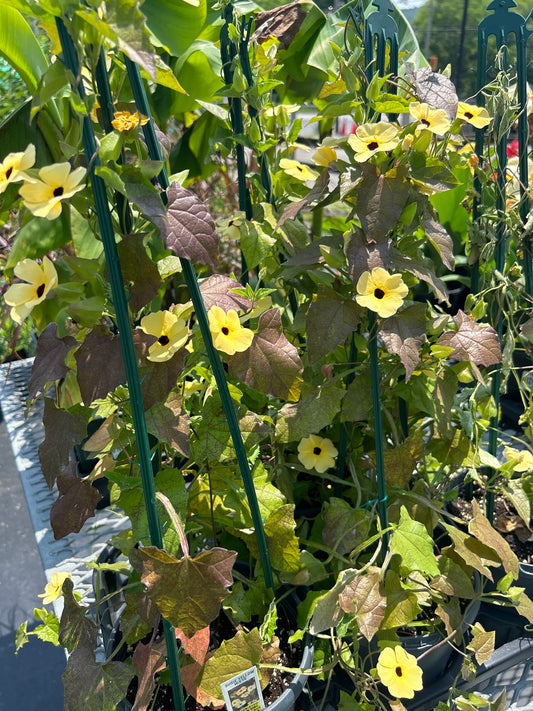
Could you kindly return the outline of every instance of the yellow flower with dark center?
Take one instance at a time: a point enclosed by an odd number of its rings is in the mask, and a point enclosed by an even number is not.
[[[426,103],[416,101],[409,104],[409,111],[414,118],[422,124],[422,128],[430,131],[430,132],[439,136],[443,136],[451,127],[451,122],[445,109],[437,109]]]
[[[317,165],[324,167],[328,167],[331,163],[337,159],[337,155],[335,150],[328,146],[320,146],[315,152],[312,157],[313,162]]]
[[[188,327],[187,322],[170,311],[166,310],[151,313],[141,318],[140,327],[144,332],[157,338],[156,342],[149,347],[147,359],[154,362],[164,362],[172,358],[175,353],[185,345],[188,337]]]
[[[306,469],[315,469],[318,473],[323,473],[328,469],[335,465],[335,461],[338,451],[335,447],[330,439],[311,434],[301,440],[298,446],[298,458]]]
[[[24,152],[17,152],[8,154],[0,164],[0,193],[4,192],[9,184],[13,182],[24,181],[27,177],[23,172],[32,167],[35,161],[35,148],[33,144],[29,144]]]
[[[304,182],[310,180],[314,180],[318,177],[318,173],[306,165],[294,160],[284,158],[280,160],[280,168],[286,173],[292,177]]]
[[[144,125],[148,123],[149,118],[141,114],[137,111],[131,113],[128,111],[119,111],[114,113],[114,120],[111,122],[113,127],[120,132],[126,132]]]
[[[399,144],[398,129],[395,125],[387,122],[381,121],[377,123],[362,124],[357,127],[355,134],[350,135],[348,139],[348,143],[355,153],[354,160],[358,162],[364,162],[380,151],[389,151],[394,149]]]
[[[58,599],[62,594],[62,586],[66,579],[71,579],[72,577],[70,573],[66,572],[56,572],[51,574],[51,583],[46,584],[44,593],[37,596],[43,598],[43,604],[46,605]]]
[[[231,308],[227,313],[219,306],[214,305],[209,310],[208,315],[210,330],[215,348],[229,355],[233,355],[237,352],[245,352],[251,345],[255,334],[249,329],[241,326],[237,312]]]
[[[513,471],[518,472],[524,472],[533,470],[533,454],[528,450],[518,450],[508,446],[504,448],[504,455],[508,461],[515,460],[516,462],[513,468]]]
[[[405,651],[400,644],[393,648],[389,647],[383,649],[378,658],[376,668],[380,680],[388,689],[391,695],[397,698],[406,698],[413,699],[415,691],[419,691],[423,688],[422,677],[422,669],[419,667],[415,656]]]
[[[12,307],[11,316],[15,322],[21,324],[35,306],[43,301],[49,292],[57,286],[58,280],[56,269],[50,259],[45,256],[41,265],[30,259],[25,259],[18,263],[14,269],[14,274],[21,279],[29,283],[16,283],[9,287],[5,294],[4,299],[7,304]]]
[[[376,266],[371,272],[367,271],[363,272],[358,280],[356,300],[359,305],[377,313],[381,318],[386,318],[395,314],[402,305],[404,299],[408,292],[408,288],[404,282],[400,274],[390,274],[384,269]]]
[[[490,123],[491,119],[487,111],[484,107],[480,107],[459,101],[457,111],[457,118],[470,124],[477,128],[481,128],[485,127]]]
[[[67,162],[44,167],[39,170],[40,180],[34,179],[28,179],[20,189],[20,193],[27,208],[37,217],[44,217],[50,220],[57,218],[61,213],[62,201],[71,197],[77,192],[83,189],[85,185],[79,185],[86,173],[86,168],[80,167],[71,171],[71,165]]]

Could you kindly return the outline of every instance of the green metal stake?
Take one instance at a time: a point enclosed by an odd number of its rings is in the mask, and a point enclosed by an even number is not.
[[[246,493],[250,507],[259,549],[266,585],[275,593],[273,574],[262,520],[252,475],[238,423],[236,412],[231,399],[222,363],[218,354],[213,345],[207,314],[194,269],[188,260],[181,258],[180,261],[196,314],[207,352],[219,391],[228,423]],[[137,109],[151,120],[142,127],[150,156],[154,160],[163,160],[156,137],[150,109],[138,66],[126,57],[125,61]],[[168,177],[164,167],[159,176],[161,187],[166,190],[169,186]]]
[[[379,367],[377,342],[378,324],[375,312],[369,311],[369,350],[371,374],[371,382],[373,406],[375,440],[377,480],[378,490],[378,507],[381,529],[385,532],[388,526],[387,493],[385,475],[383,441],[383,434],[381,412]],[[382,549],[385,554],[388,547],[389,535],[387,531],[383,534]]]
[[[162,539],[157,507],[149,444],[136,359],[126,298],[106,191],[105,185],[95,172],[95,168],[100,164],[94,132],[90,117],[84,115],[83,124],[83,144],[89,166],[89,172],[94,195],[97,214],[110,280],[129,391],[139,459],[144,497],[152,545],[162,548]],[[174,629],[167,620],[163,620],[164,631],[167,647],[168,661],[171,674],[174,702],[179,711],[185,711],[179,666],[178,653]],[[77,79],[79,78],[79,64],[73,43],[61,18],[55,18],[66,65]],[[81,81],[77,81],[76,88],[82,100],[86,97]]]

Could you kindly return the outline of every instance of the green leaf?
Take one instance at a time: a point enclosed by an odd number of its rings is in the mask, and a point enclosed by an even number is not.
[[[494,651],[495,643],[495,632],[491,631],[487,632],[478,621],[471,628],[472,639],[467,646],[467,649],[474,652],[476,661],[479,665],[487,663]]]
[[[29,634],[27,630],[27,621],[24,621],[17,629],[15,639],[15,655],[17,655],[20,650],[29,640]]]
[[[205,664],[197,684],[201,690],[217,699],[222,700],[221,684],[253,666],[259,665],[263,651],[260,635],[257,628],[253,628],[249,633],[239,631],[233,638],[222,642],[220,646]]]
[[[443,549],[442,553],[451,557],[459,564],[470,566],[476,569],[484,576],[492,581],[493,577],[488,565],[497,567],[501,564],[501,560],[494,549],[466,533],[453,526],[447,524],[443,524],[452,541],[452,547],[448,547]]]
[[[417,617],[420,612],[416,593],[402,588],[400,579],[394,571],[389,569],[385,578],[385,592],[387,603],[385,611],[385,615],[381,627],[385,630],[392,629],[411,624]]]
[[[237,353],[229,359],[229,369],[231,374],[239,378],[247,385],[261,392],[292,401],[298,400],[300,392],[301,378],[303,367],[297,348],[290,343],[285,336],[282,329],[280,309],[274,308],[267,311],[260,316],[258,328],[251,346],[245,351],[241,353]]]
[[[124,134],[117,131],[113,131],[103,136],[100,142],[99,153],[100,159],[104,164],[111,161],[117,161],[121,153],[124,142]],[[109,169],[99,168],[101,176],[107,183],[109,179],[111,171]],[[123,184],[121,184],[121,188],[120,192],[122,192]]]
[[[409,515],[406,508],[401,506],[400,523],[393,530],[390,540],[390,550],[392,554],[397,554],[401,557],[400,574],[407,575],[416,570],[433,576],[440,574],[434,550],[434,542],[428,534],[424,525],[412,519]]]
[[[425,444],[423,433],[420,429],[417,430],[405,440],[395,448],[384,451],[384,459],[386,478],[388,484],[397,488],[406,488],[412,476],[415,474],[416,468],[424,452]]]
[[[342,556],[349,554],[358,546],[366,540],[371,525],[366,511],[361,508],[355,508],[348,502],[340,498],[332,497],[324,505],[323,517],[324,521],[322,536],[324,544]]]
[[[262,643],[271,642],[276,630],[278,620],[276,599],[275,599],[270,602],[268,610],[260,627],[259,631]]]
[[[69,242],[71,237],[62,219],[50,220],[43,218],[33,217],[19,230],[6,264],[6,269],[10,269],[25,258],[36,259],[41,257]]]
[[[91,652],[96,647],[97,628],[94,622],[87,617],[88,608],[80,605],[73,595],[73,584],[71,579],[67,578],[63,584],[64,607],[59,624],[59,643],[71,653],[77,650]]]
[[[326,385],[317,389],[308,397],[295,404],[287,404],[282,407],[277,417],[275,434],[277,441],[282,443],[286,442],[297,441],[330,425],[339,411],[341,402],[346,392],[332,385]]]
[[[167,553],[154,547],[142,547],[139,549],[143,562],[142,582],[147,586],[150,599],[154,602],[163,616],[190,637],[196,632],[210,624],[219,614],[222,600],[227,596],[227,589],[232,583],[231,572],[237,553],[216,547],[204,552],[193,558],[188,557],[178,560]]]
[[[199,0],[197,6],[182,0],[143,0],[142,11],[146,18],[147,26],[160,43],[166,46],[172,55],[179,56],[183,54],[200,33],[205,23],[207,16],[207,0]]]
[[[242,223],[240,228],[241,236],[241,248],[247,263],[248,268],[252,269],[261,264],[270,253],[273,246],[276,242],[276,238],[266,233],[261,227],[259,223],[247,220]]]
[[[3,1],[0,5],[0,54],[17,72],[25,83],[31,94],[35,95],[41,77],[48,67],[48,63],[36,37],[28,24],[20,12]]]

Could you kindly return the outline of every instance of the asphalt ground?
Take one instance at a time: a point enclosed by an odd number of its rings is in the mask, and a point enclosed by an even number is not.
[[[22,622],[29,619],[28,630],[35,626],[33,612],[35,607],[42,608],[42,600],[37,596],[44,591],[46,580],[21,482],[16,466],[5,422],[0,422],[0,676],[0,711],[63,711],[63,690],[61,676],[67,663],[64,650],[30,636],[30,640],[15,657],[15,631]]]

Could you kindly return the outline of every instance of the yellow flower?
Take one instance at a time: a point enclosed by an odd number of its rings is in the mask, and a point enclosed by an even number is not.
[[[30,259],[25,259],[18,263],[14,269],[14,274],[28,283],[16,283],[9,287],[4,297],[5,302],[12,307],[11,316],[15,322],[21,324],[35,306],[45,299],[49,291],[55,288],[58,283],[57,273],[52,261],[45,256],[41,265]]]
[[[457,118],[470,124],[477,128],[482,128],[486,126],[490,123],[491,119],[487,111],[484,107],[480,107],[459,101],[457,111]]]
[[[422,677],[422,669],[419,667],[415,656],[405,651],[400,644],[393,648],[389,647],[383,649],[378,658],[376,668],[380,680],[388,689],[392,696],[399,698],[406,698],[413,699],[415,691],[419,691],[423,688]]]
[[[50,220],[57,218],[61,214],[62,202],[84,188],[79,184],[86,174],[85,168],[80,167],[72,171],[69,162],[64,162],[41,168],[38,175],[42,180],[28,179],[20,189],[20,194],[24,200],[26,206],[36,217],[45,217]]]
[[[210,330],[215,348],[229,355],[233,355],[237,352],[242,352],[247,350],[251,345],[255,334],[249,329],[241,326],[237,312],[231,308],[227,313],[218,306],[214,305],[209,310],[208,315]]]
[[[330,439],[311,434],[301,440],[298,446],[298,458],[303,465],[308,469],[314,468],[317,472],[322,473],[335,465],[335,461],[338,451],[335,447]]]
[[[374,155],[380,151],[389,151],[394,149],[399,143],[397,127],[392,124],[382,121],[377,123],[363,124],[357,127],[355,134],[350,135],[348,139],[349,144],[355,153],[354,160],[358,162],[363,162],[368,160]]]
[[[114,113],[114,120],[111,122],[113,127],[120,132],[126,132],[148,123],[149,118],[141,114],[137,111],[133,113],[126,111],[119,111]]]
[[[306,165],[294,160],[284,158],[280,160],[280,168],[286,173],[292,177],[304,182],[309,180],[313,180],[318,177],[318,173]]]
[[[23,172],[32,167],[35,161],[35,148],[33,144],[29,144],[24,152],[17,152],[8,154],[0,164],[0,193],[4,192],[9,184],[13,182],[18,182],[26,179],[27,177]]]
[[[504,449],[504,455],[508,461],[515,460],[516,462],[513,468],[513,471],[518,472],[524,472],[533,470],[533,454],[528,450],[518,450],[507,446]]]
[[[188,335],[188,326],[186,322],[170,311],[166,310],[151,313],[142,318],[140,323],[140,327],[144,332],[157,338],[157,341],[150,346],[147,357],[149,361],[158,362],[164,362],[168,360],[181,348],[185,345]]]
[[[408,288],[403,281],[400,274],[390,274],[384,269],[380,267],[375,267],[372,272],[366,271],[360,276],[357,285],[357,291],[356,300],[359,305],[367,308],[375,312],[381,317],[386,318],[394,315],[403,304],[403,300],[408,292]]]
[[[66,579],[71,579],[72,577],[70,573],[64,572],[56,572],[51,574],[51,583],[46,584],[44,593],[37,596],[43,598],[43,604],[46,605],[58,599],[62,594],[62,586]]]
[[[402,151],[407,152],[411,147],[414,140],[414,136],[411,134],[407,134],[404,138],[402,142]]]
[[[332,148],[327,146],[323,146],[318,148],[315,152],[312,157],[313,162],[317,165],[328,167],[330,163],[336,160],[337,156],[336,151]]]
[[[444,109],[438,109],[431,107],[429,104],[416,101],[409,104],[409,110],[412,116],[422,124],[423,128],[441,137],[450,129],[451,123],[447,113]]]

